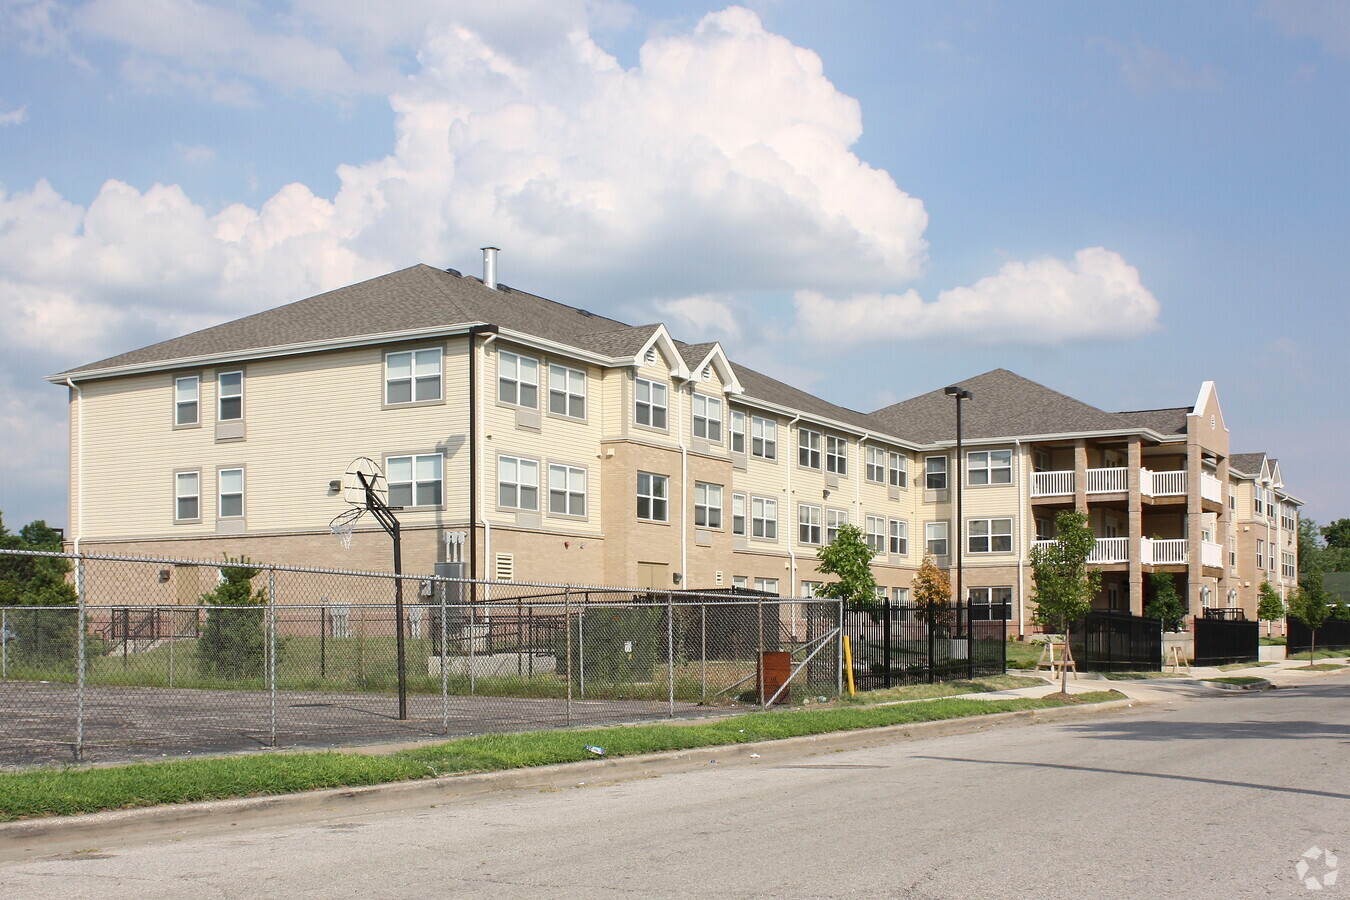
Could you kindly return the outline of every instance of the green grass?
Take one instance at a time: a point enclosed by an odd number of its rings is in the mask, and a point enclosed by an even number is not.
[[[1263,637],[1258,638],[1261,646],[1284,646],[1288,643],[1286,637]]]
[[[1337,649],[1333,650],[1320,648],[1315,651],[1304,651],[1299,653],[1288,655],[1286,659],[1295,660],[1323,659],[1334,658],[1343,658],[1348,655],[1346,650],[1342,649]]]
[[[1275,664],[1273,661],[1260,661],[1256,662],[1239,662],[1222,665],[1215,667],[1220,671],[1230,671],[1242,669],[1271,666]]]
[[[1247,685],[1260,683],[1264,683],[1265,679],[1252,676],[1228,676],[1203,679],[1205,681],[1236,685]]]
[[[1027,670],[1035,669],[1042,654],[1044,645],[1009,639],[1006,644],[1007,668]]]
[[[964,680],[929,684],[914,684],[859,693],[855,700],[848,702],[871,704],[904,700],[930,699],[965,694],[1004,690],[1025,687],[1045,686],[1046,682],[1041,678],[1013,675],[986,677],[968,681]]]
[[[1296,672],[1319,671],[1332,671],[1350,668],[1350,666],[1343,664],[1320,663],[1305,666],[1289,667],[1284,671]]]
[[[1107,680],[1143,680],[1150,679],[1183,678],[1190,677],[1182,673],[1158,671],[1138,671],[1134,672],[1109,672],[1101,673]]]
[[[666,724],[481,736],[385,755],[354,753],[305,753],[189,760],[89,769],[44,770],[0,775],[0,821],[230,798],[282,794],[323,788],[350,787],[420,779],[450,774],[493,771],[593,759],[586,745],[602,746],[609,757],[727,745],[825,733],[1065,706],[1063,701],[1026,699],[1004,700],[945,699],[912,704],[756,713],[691,724]],[[1078,704],[1122,699],[1116,691],[1077,695]]]

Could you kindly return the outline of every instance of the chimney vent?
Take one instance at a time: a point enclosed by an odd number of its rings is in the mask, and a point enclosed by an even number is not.
[[[492,247],[482,247],[483,255],[483,283],[488,287],[495,290],[498,286],[497,275],[497,255],[500,248]]]

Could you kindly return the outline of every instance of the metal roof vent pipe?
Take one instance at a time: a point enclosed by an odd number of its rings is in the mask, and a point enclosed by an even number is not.
[[[492,247],[483,247],[483,283],[489,288],[496,290],[498,286],[497,275],[497,255],[500,248]]]

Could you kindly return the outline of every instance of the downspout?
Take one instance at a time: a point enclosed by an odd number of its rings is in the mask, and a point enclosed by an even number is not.
[[[865,524],[865,514],[861,507],[861,483],[862,473],[865,466],[865,442],[870,439],[870,432],[864,432],[859,441],[859,452],[857,464],[855,468],[855,491],[854,506],[857,519],[858,527],[863,530],[864,539],[866,539]],[[869,572],[873,566],[869,560]]]
[[[1027,470],[1023,459],[1020,439],[1014,439],[1015,455],[1018,461],[1019,472],[1017,498],[1018,533],[1022,545],[1017,548],[1017,593],[1018,635],[1019,641],[1024,639],[1025,635],[1024,626],[1024,602],[1023,559],[1025,555],[1026,536],[1027,532],[1024,517],[1025,492],[1029,485],[1024,489],[1021,483],[1021,473]]]
[[[682,583],[688,588],[687,555],[687,541],[689,524],[688,517],[688,505],[689,486],[687,482],[688,470],[688,449],[683,428],[685,417],[685,404],[681,404],[678,431],[678,443],[681,455],[681,486],[680,547],[681,551],[680,572]],[[694,390],[694,383],[692,379],[687,382],[689,399],[688,404],[691,409]]]
[[[478,480],[478,462],[480,450],[480,432],[477,419],[479,392],[477,373],[478,346],[476,338],[480,334],[488,335],[482,346],[485,353],[488,345],[497,338],[497,328],[493,325],[482,325],[469,328],[469,550],[469,576],[471,581],[478,579],[477,525],[481,520],[485,534],[484,561],[488,560],[491,550],[491,531],[485,515],[480,516],[477,494]]]
[[[76,461],[75,465],[77,489],[75,493],[77,510],[76,521],[71,524],[75,526],[74,553],[78,556],[80,552],[80,544],[83,534],[83,409],[82,390],[68,377],[65,382],[75,395],[79,414],[79,423],[76,429]]]
[[[794,548],[795,542],[789,530],[788,538],[789,572],[790,581],[789,595],[795,596],[797,592],[797,560]],[[787,501],[788,513],[790,522],[790,509],[795,497],[792,486],[792,476],[795,466],[788,457],[784,459],[787,464]],[[800,421],[801,417],[800,413],[788,422],[785,434],[787,441],[782,442],[786,446],[791,446],[790,442],[793,426]],[[822,504],[822,529],[824,525],[824,510]],[[749,439],[753,440],[752,434]]]

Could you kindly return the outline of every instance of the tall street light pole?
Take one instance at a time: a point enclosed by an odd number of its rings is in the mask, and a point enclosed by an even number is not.
[[[964,537],[963,502],[963,458],[962,401],[973,399],[973,392],[958,386],[945,387],[945,394],[955,397],[956,411],[956,462],[955,469],[956,491],[956,549],[954,563],[955,574],[954,587],[954,601],[957,606],[958,622],[960,614],[960,606],[964,598],[962,590],[962,565]],[[967,659],[967,678],[973,678],[973,653],[974,648],[970,623],[969,606],[967,605],[966,625]]]

